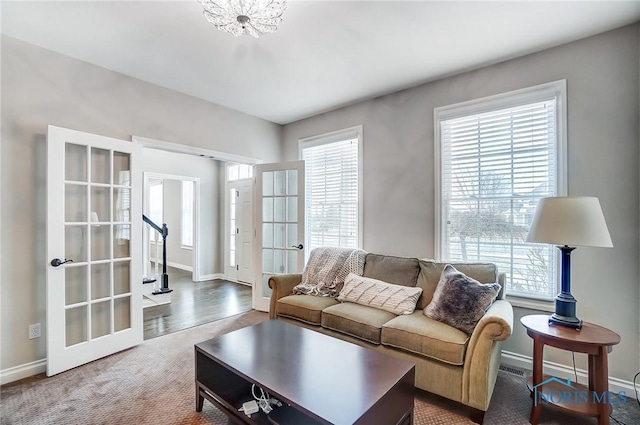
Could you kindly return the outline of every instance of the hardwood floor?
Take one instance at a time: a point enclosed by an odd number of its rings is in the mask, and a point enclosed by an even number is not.
[[[251,287],[220,279],[200,282],[191,282],[191,272],[168,267],[169,287],[173,289],[170,304],[144,308],[144,339],[146,340],[248,311],[251,309]]]

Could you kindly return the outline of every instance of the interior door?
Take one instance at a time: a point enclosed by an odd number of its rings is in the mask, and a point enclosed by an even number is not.
[[[271,291],[268,285],[268,279],[273,275],[300,272],[304,265],[304,160],[284,163],[255,165],[255,180],[254,199],[256,223],[255,263],[255,283],[253,293],[253,309],[268,311]]]
[[[237,240],[238,254],[238,271],[237,280],[240,282],[253,284],[254,277],[253,258],[253,241],[254,237],[253,212],[253,179],[242,180],[237,182],[238,191],[237,206],[236,212],[238,219],[238,236]]]
[[[47,376],[53,375],[141,343],[143,338],[142,297],[141,293],[142,265],[142,211],[140,155],[141,146],[133,143],[53,126],[48,127],[47,229],[47,254],[50,262],[47,266]]]

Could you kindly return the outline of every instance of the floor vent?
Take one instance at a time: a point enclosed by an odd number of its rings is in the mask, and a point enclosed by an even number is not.
[[[524,372],[523,370],[507,366],[502,365],[498,368],[502,371],[515,375],[522,377],[524,376]]]

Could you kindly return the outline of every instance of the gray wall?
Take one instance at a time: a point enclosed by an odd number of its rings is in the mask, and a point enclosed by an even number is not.
[[[224,227],[220,226],[220,217],[224,215],[224,193],[220,189],[224,182],[224,175],[220,170],[224,171],[224,164],[218,161],[193,155],[177,154],[154,149],[143,149],[143,171],[189,177],[196,177],[200,179],[200,231],[198,235],[200,239],[200,249],[199,256],[202,275],[210,275],[216,273],[224,273],[223,261],[224,255]],[[165,221],[169,228],[168,247],[168,262],[192,266],[192,251],[181,248],[181,181],[175,180],[164,180],[164,200]],[[154,256],[155,248],[149,254]]]
[[[622,342],[610,355],[610,376],[630,381],[639,366],[639,222],[639,176],[638,172],[639,144],[639,54],[640,23],[538,53],[433,82],[286,125],[284,129],[284,160],[298,159],[298,139],[356,125],[363,124],[364,220],[364,250],[405,256],[434,257],[434,108],[566,78],[568,85],[568,171],[570,195],[592,195],[600,198],[615,249],[580,248],[574,253],[572,263],[572,291],[578,300],[578,317],[608,327],[621,334]],[[521,316],[536,312],[515,308],[514,335],[504,345],[504,350],[531,356],[532,344],[519,322]],[[570,354],[549,348],[545,353],[547,359],[570,365]],[[578,366],[586,370],[586,359],[578,355]],[[415,53],[428,55],[427,51]]]
[[[42,359],[46,356],[45,338],[27,340],[29,324],[41,322],[45,333],[45,273],[47,261],[45,257],[46,189],[46,131],[49,124],[126,140],[135,135],[273,161],[281,158],[281,126],[120,74],[7,37],[2,35],[1,58],[1,86],[2,92],[1,201],[2,255],[0,317],[1,347],[0,371]]]

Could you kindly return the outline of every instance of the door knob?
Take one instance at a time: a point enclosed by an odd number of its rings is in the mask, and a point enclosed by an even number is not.
[[[305,247],[301,244],[297,244],[299,245],[293,245],[292,248],[296,248],[300,250],[301,250]]]
[[[58,267],[66,263],[73,262],[73,260],[67,259],[66,259],[63,261],[58,258],[54,258],[50,263],[52,267]]]

